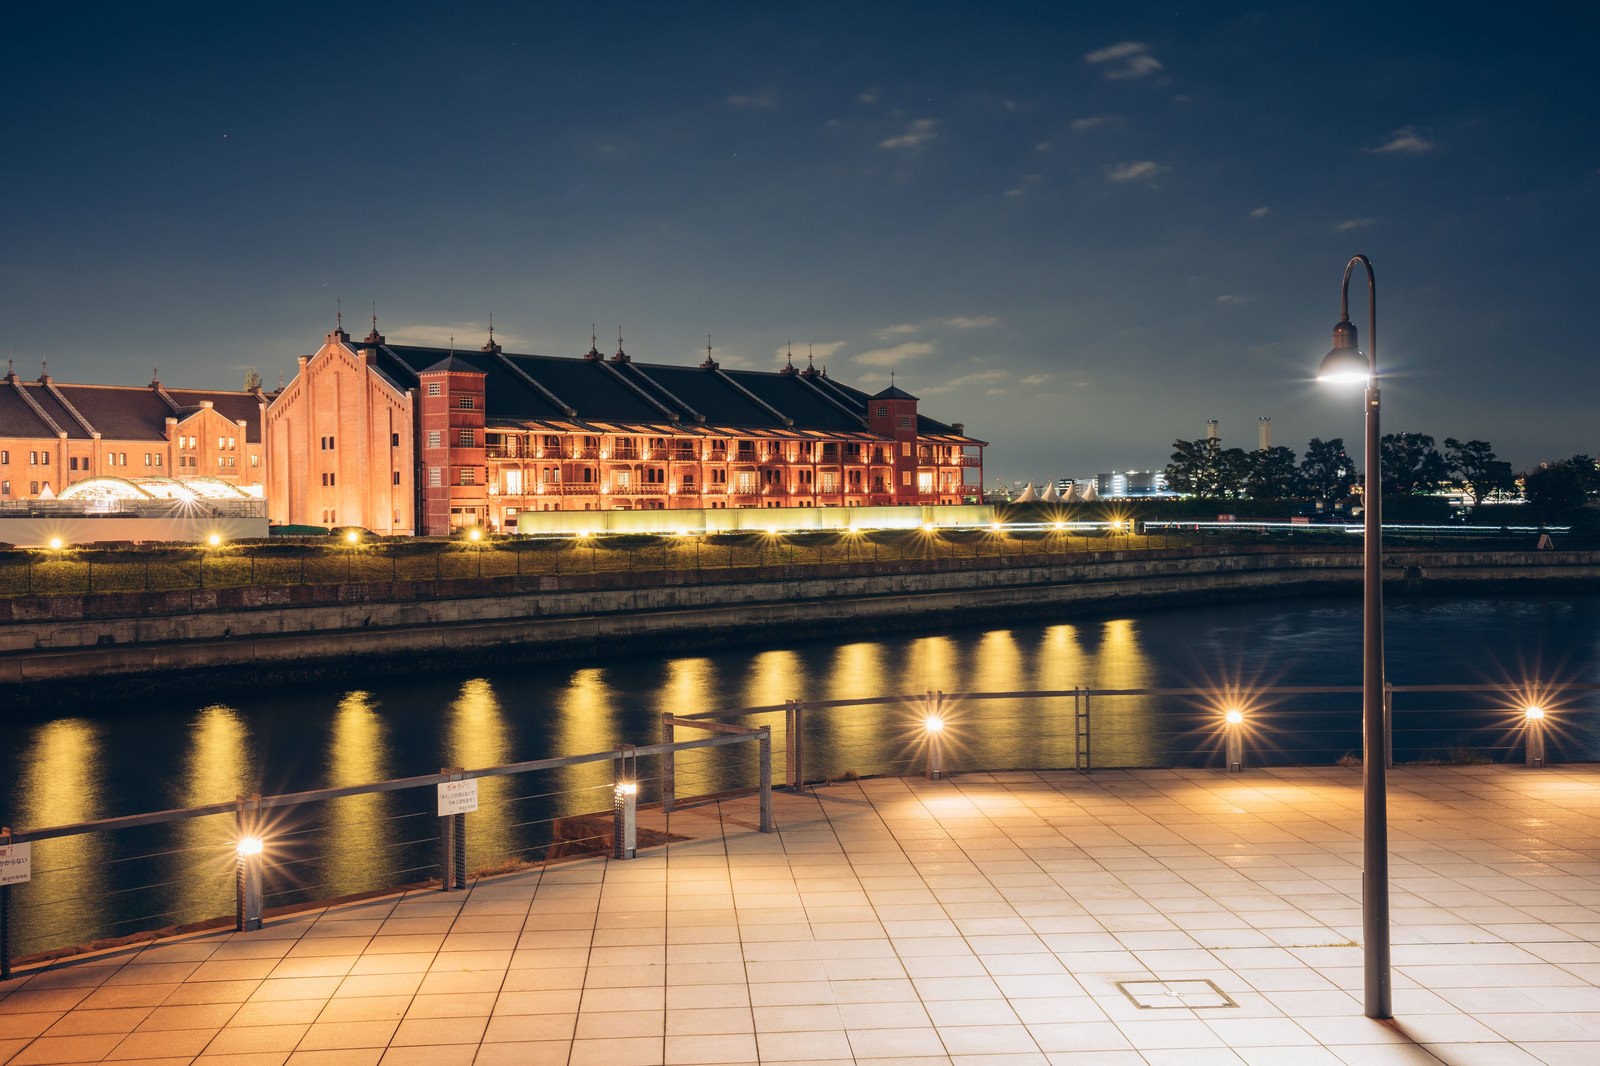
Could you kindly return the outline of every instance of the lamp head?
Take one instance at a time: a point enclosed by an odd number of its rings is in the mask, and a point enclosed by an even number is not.
[[[1333,383],[1367,383],[1371,375],[1371,360],[1358,346],[1356,327],[1345,317],[1333,329],[1333,347],[1323,360],[1317,375],[1319,381]]]

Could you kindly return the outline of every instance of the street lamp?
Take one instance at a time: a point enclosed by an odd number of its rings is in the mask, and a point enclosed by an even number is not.
[[[1333,330],[1333,348],[1324,359],[1317,377],[1324,382],[1365,383],[1363,626],[1363,672],[1364,802],[1362,899],[1365,977],[1365,1015],[1377,1019],[1392,1018],[1390,955],[1389,886],[1386,805],[1386,728],[1384,709],[1380,429],[1379,374],[1376,349],[1376,313],[1375,278],[1370,261],[1362,254],[1348,261],[1341,286],[1341,318]],[[1358,263],[1366,270],[1369,294],[1369,348],[1366,354],[1358,348],[1357,331],[1349,319],[1348,294],[1351,276]]]

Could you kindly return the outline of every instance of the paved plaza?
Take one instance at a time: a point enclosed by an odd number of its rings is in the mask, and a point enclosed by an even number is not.
[[[1394,1022],[1362,1017],[1359,888],[1360,769],[966,774],[943,781],[880,778],[774,797],[778,834],[759,834],[753,798],[674,813],[671,831],[692,838],[623,863],[593,858],[476,882],[468,891],[415,893],[271,920],[260,932],[193,935],[50,967],[0,986],[0,1060],[8,1063],[425,1064],[879,1063],[1032,1064],[1596,1064],[1600,1056],[1600,767],[1406,766],[1391,774]]]

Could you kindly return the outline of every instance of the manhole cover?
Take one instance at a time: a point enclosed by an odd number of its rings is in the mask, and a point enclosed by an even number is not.
[[[1149,980],[1121,981],[1116,984],[1130,1000],[1141,1009],[1162,1009],[1183,1008],[1187,1009],[1237,1007],[1236,1003],[1210,980],[1203,979],[1169,981]]]

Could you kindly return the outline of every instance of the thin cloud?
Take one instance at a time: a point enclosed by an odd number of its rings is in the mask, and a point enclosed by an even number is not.
[[[938,119],[925,118],[912,121],[904,133],[879,141],[879,147],[887,150],[916,149],[939,136],[938,126]]]
[[[1027,386],[1035,386],[1042,385],[1050,381],[1055,375],[1041,372],[1028,375],[1020,380],[1020,384]]]
[[[894,367],[911,360],[930,354],[936,350],[936,345],[928,342],[908,341],[892,347],[871,350],[852,357],[853,362],[862,366],[883,367]]]
[[[1254,219],[1258,219],[1266,217],[1270,212],[1271,208],[1264,206],[1253,209],[1250,213],[1250,217]]]
[[[793,358],[797,363],[807,356],[817,359],[825,359],[833,355],[845,346],[845,341],[834,341],[832,342],[809,342],[803,347],[797,343],[791,347],[788,343],[775,349],[774,356],[780,362],[787,362],[792,349]]]
[[[978,316],[954,316],[944,319],[942,324],[952,328],[966,330],[991,327],[999,322],[998,317],[987,315]]]
[[[991,370],[971,373],[930,386],[922,386],[919,390],[922,395],[933,395],[968,390],[976,386],[992,384],[1006,380],[1010,375],[1009,371],[1001,370]]]
[[[1078,132],[1083,132],[1116,122],[1121,120],[1118,116],[1106,115],[1090,116],[1072,120],[1070,124],[1071,129]]]
[[[901,323],[872,331],[880,339],[887,339],[892,337],[918,333],[921,327],[912,323]]]
[[[1394,131],[1385,143],[1368,151],[1373,154],[1386,154],[1415,155],[1427,153],[1435,148],[1435,144],[1418,134],[1413,127],[1404,127]]]
[[[734,107],[759,109],[767,109],[776,105],[777,101],[776,93],[771,90],[766,90],[758,93],[748,94],[736,94],[726,97],[726,102]]]
[[[1225,294],[1217,297],[1216,302],[1220,305],[1241,305],[1255,302],[1256,297],[1230,294]]]
[[[1116,164],[1107,166],[1106,173],[1108,180],[1115,182],[1130,182],[1152,178],[1171,169],[1148,159],[1134,162]]]
[[[1104,75],[1109,80],[1141,79],[1162,70],[1164,65],[1149,53],[1148,46],[1141,42],[1126,41],[1084,54],[1084,60],[1091,65],[1102,67]]]
[[[869,105],[877,102],[880,98],[879,93],[875,90],[866,90],[858,94],[857,101],[860,105]]]
[[[1365,228],[1373,224],[1375,220],[1371,218],[1353,218],[1339,222],[1335,227],[1337,231],[1344,232]]]
[[[1046,152],[1053,150],[1053,143],[1047,139],[1036,143],[1034,147],[1035,151]]]
[[[384,328],[383,333],[391,343],[442,348],[453,345],[456,350],[477,350],[488,341],[488,323],[459,322],[452,324],[408,324],[395,329]],[[524,346],[527,341],[521,336],[496,329],[494,337],[496,343],[509,350]]]

